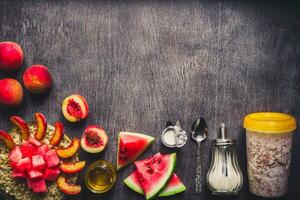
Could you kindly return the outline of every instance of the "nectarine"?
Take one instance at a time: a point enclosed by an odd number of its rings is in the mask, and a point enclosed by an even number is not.
[[[6,71],[13,71],[18,69],[22,66],[24,54],[22,48],[16,43],[10,41],[6,41],[4,42],[0,42],[0,69]]]
[[[47,92],[51,86],[52,79],[49,71],[48,68],[42,65],[34,65],[26,69],[26,70],[23,75],[23,82],[26,89],[33,93],[39,94]]]
[[[16,106],[20,104],[22,102],[23,98],[23,89],[21,85],[17,80],[10,78],[7,78],[0,80],[0,103],[7,106]]]
[[[64,116],[68,121],[72,122],[76,122],[87,118],[89,110],[89,108],[87,102],[83,96],[77,94],[73,94],[65,98],[62,103],[62,111]]]

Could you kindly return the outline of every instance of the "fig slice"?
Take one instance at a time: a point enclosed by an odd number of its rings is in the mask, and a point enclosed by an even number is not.
[[[63,176],[59,176],[57,180],[57,184],[61,191],[66,194],[71,195],[75,195],[80,193],[81,191],[81,186],[79,185],[72,184],[68,183],[65,177]]]
[[[84,161],[80,161],[75,163],[71,162],[62,162],[59,167],[62,172],[68,174],[73,174],[81,171],[85,166],[86,162]]]
[[[5,131],[4,130],[0,130],[0,140],[2,140],[7,148],[10,150],[14,149],[14,148],[16,145],[13,139],[10,134],[9,134]]]
[[[62,111],[64,116],[67,120],[71,122],[75,122],[80,121],[87,118],[89,110],[89,108],[86,100],[85,99],[85,98],[78,94],[74,94],[65,98],[62,103]]]
[[[58,145],[60,142],[64,134],[64,127],[62,123],[60,122],[55,122],[55,130],[53,135],[51,139],[50,140],[50,144],[54,146]]]
[[[60,148],[56,150],[57,155],[61,158],[69,158],[71,157],[76,153],[80,146],[80,142],[78,138],[74,138],[73,140],[67,148]]]
[[[35,116],[36,124],[37,129],[35,135],[35,139],[40,140],[42,140],[44,137],[46,133],[47,129],[47,124],[46,117],[41,113],[35,113],[34,116]]]
[[[28,140],[29,138],[29,128],[26,122],[20,117],[16,115],[10,117],[10,121],[17,127],[20,129],[22,139],[24,140]]]
[[[81,138],[81,146],[86,152],[91,153],[98,153],[104,150],[107,145],[108,141],[108,137],[106,132],[101,126],[95,125],[91,125],[87,126]]]

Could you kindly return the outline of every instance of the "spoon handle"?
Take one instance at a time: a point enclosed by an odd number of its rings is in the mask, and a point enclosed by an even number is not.
[[[196,168],[195,185],[195,192],[196,194],[200,194],[202,190],[203,179],[202,172],[202,155],[203,157],[202,150],[202,146],[201,142],[197,142],[197,148],[196,152],[197,150],[196,164]]]

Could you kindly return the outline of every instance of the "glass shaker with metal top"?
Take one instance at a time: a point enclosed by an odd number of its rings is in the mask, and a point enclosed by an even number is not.
[[[213,141],[212,163],[209,170],[207,176],[207,183],[213,194],[218,195],[223,195],[225,194],[230,195],[234,195],[238,193],[242,186],[243,180],[242,173],[240,169],[238,164],[237,159],[235,148],[235,141],[230,139],[226,139],[226,132],[225,125],[223,122],[221,125],[221,137]]]

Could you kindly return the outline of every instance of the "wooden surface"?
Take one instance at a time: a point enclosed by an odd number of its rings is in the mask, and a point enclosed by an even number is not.
[[[230,1],[215,0],[199,1],[83,1],[76,0],[62,1],[30,0],[24,1],[0,0],[0,40],[12,40],[20,43],[26,53],[26,61],[22,70],[15,74],[0,74],[1,78],[9,76],[20,78],[24,69],[33,64],[43,64],[49,67],[53,76],[54,84],[49,94],[42,96],[34,96],[26,92],[24,104],[16,109],[2,109],[0,116],[0,127],[7,130],[10,126],[8,117],[13,114],[18,114],[31,121],[33,113],[38,111],[43,112],[51,123],[60,120],[64,122],[66,129],[71,135],[80,137],[85,126],[89,124],[101,124],[109,133],[110,141],[106,151],[98,155],[91,156],[81,151],[82,159],[86,159],[89,163],[97,159],[105,159],[115,163],[116,155],[117,135],[119,131],[133,131],[147,133],[156,137],[156,142],[142,157],[154,154],[159,151],[163,153],[170,151],[161,145],[159,136],[167,120],[179,120],[185,130],[189,131],[193,120],[198,114],[206,117],[209,127],[209,138],[205,143],[205,172],[210,165],[211,140],[217,136],[218,125],[221,121],[228,125],[229,136],[237,140],[238,158],[246,181],[239,195],[235,197],[213,197],[208,189],[199,198],[193,194],[196,143],[189,140],[186,146],[178,151],[178,166],[176,171],[188,188],[185,193],[168,199],[259,199],[249,194],[246,173],[245,140],[242,119],[248,113],[258,111],[274,111],[287,112],[299,117],[300,113],[300,55],[300,29],[299,6],[292,2]],[[63,119],[60,106],[63,98],[73,93],[79,93],[86,98],[90,106],[90,114],[88,119],[82,123],[72,124]],[[79,196],[69,199],[104,199],[117,200],[144,199],[124,186],[122,181],[133,169],[133,165],[118,173],[118,180],[114,189],[104,195],[94,195],[85,188]],[[300,198],[300,137],[298,133],[295,138],[289,193],[285,199],[295,200]]]

